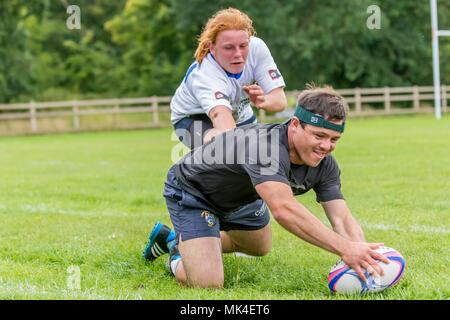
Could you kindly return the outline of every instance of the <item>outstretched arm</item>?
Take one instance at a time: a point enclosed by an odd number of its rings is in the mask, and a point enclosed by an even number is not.
[[[274,113],[283,111],[287,107],[287,102],[283,87],[279,87],[274,89],[266,94],[264,92],[260,86],[255,84],[248,86],[244,86],[243,89],[247,94],[255,106],[259,109],[263,109],[268,112]]]
[[[366,242],[363,231],[358,223],[351,213],[344,199],[337,199],[332,201],[320,202],[332,226],[334,231],[345,238],[352,241]]]
[[[377,263],[375,259],[388,263],[387,258],[373,250],[383,244],[376,243],[370,243],[350,241],[327,227],[305,207],[295,199],[289,186],[284,183],[273,181],[268,181],[256,185],[255,189],[268,206],[277,222],[289,231],[306,241],[338,255],[343,259],[345,263],[354,269],[363,280],[365,280],[362,268],[375,275],[383,275],[383,271]]]

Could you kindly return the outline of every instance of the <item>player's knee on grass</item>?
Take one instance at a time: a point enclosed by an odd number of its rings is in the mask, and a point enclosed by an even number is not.
[[[204,237],[182,241],[180,236],[179,246],[179,250],[182,258],[183,264],[187,278],[187,283],[189,286],[206,288],[222,288],[224,281],[224,276],[220,238],[212,237]]]

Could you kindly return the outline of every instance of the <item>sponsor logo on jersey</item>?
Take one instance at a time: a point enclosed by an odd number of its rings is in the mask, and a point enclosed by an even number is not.
[[[274,70],[269,70],[268,72],[272,80],[273,80],[277,79],[281,77],[281,75],[277,69],[272,69]]]
[[[223,93],[219,91],[218,91],[216,92],[215,93],[215,97],[217,100],[222,99],[229,100],[229,97]]]

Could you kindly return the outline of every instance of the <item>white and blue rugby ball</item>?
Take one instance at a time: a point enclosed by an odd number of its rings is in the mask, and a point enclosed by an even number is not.
[[[402,255],[394,249],[387,247],[380,247],[374,250],[375,251],[381,253],[390,260],[390,264],[386,264],[380,261],[377,261],[384,271],[384,275],[380,277],[376,278],[363,269],[364,274],[367,280],[364,282],[358,275],[355,270],[346,265],[344,261],[340,260],[334,265],[329,274],[328,279],[328,287],[333,292],[343,294],[348,294],[372,292],[378,292],[395,285],[403,275],[405,267],[405,261]]]

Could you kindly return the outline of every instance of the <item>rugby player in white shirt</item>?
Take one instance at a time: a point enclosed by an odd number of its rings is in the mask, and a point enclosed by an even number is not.
[[[287,104],[284,92],[285,83],[265,43],[260,39],[256,37],[250,18],[238,10],[230,8],[216,13],[207,23],[199,39],[198,47],[195,53],[196,61],[189,67],[185,77],[176,91],[170,105],[172,111],[171,120],[181,141],[192,148],[196,147],[209,140],[215,135],[244,124],[255,123],[256,118],[251,107],[251,102],[258,108],[271,113],[283,111]]]

